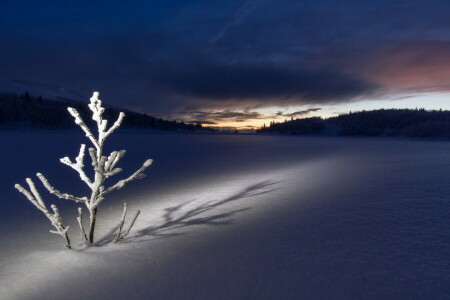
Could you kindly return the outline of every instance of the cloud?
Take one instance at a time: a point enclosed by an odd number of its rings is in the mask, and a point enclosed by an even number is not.
[[[292,113],[286,113],[280,112],[282,111],[277,112],[276,116],[289,117],[294,117],[303,116],[308,114],[312,112],[315,112],[321,110],[321,108],[311,108],[309,109],[300,111],[296,111]]]
[[[221,29],[210,41],[210,43],[214,43],[221,39],[227,32],[230,27],[235,26],[241,22],[241,21],[251,10],[259,1],[257,0],[247,0],[236,12],[231,20],[226,23]]]
[[[234,132],[238,130],[238,128],[230,126],[208,126],[208,127],[219,131],[228,132]]]
[[[189,121],[192,123],[199,123],[205,125],[214,125],[219,124],[215,122],[202,120],[203,121]]]
[[[110,1],[106,10],[103,4],[86,1],[68,2],[52,0],[45,3],[25,7],[16,1],[9,1],[2,8],[4,18],[0,20],[0,41],[2,45],[0,79],[20,79],[66,87],[88,97],[93,90],[100,90],[106,102],[119,106],[128,105],[138,110],[161,116],[181,111],[217,111],[227,108],[231,111],[240,111],[247,107],[296,106],[341,103],[384,96],[406,91],[410,94],[420,91],[444,91],[450,79],[448,27],[447,1],[439,0],[320,1],[232,0],[147,1],[137,0],[124,5],[121,1]],[[247,117],[232,117],[241,121]]]
[[[250,103],[256,103],[262,106],[273,106],[277,104],[295,104],[328,103],[343,101],[350,101],[355,98],[370,94],[376,90],[377,86],[371,82],[340,72],[332,70],[304,70],[278,66],[241,64],[232,65],[226,64],[199,64],[183,68],[179,67],[173,73],[170,69],[162,70],[157,74],[155,80],[167,89],[180,96],[201,100],[226,102],[238,100],[241,104]]]
[[[179,119],[188,119],[188,122],[198,122],[204,124],[208,124],[212,125],[219,124],[225,122],[231,122],[242,123],[247,121],[251,121],[259,119],[277,119],[281,117],[298,117],[306,115],[312,112],[315,112],[321,110],[321,108],[311,108],[309,109],[300,111],[296,111],[291,113],[285,113],[280,111],[275,114],[271,115],[263,114],[256,111],[249,111],[248,109],[243,111],[234,111],[230,110],[216,111],[192,111],[182,112],[176,117]],[[243,124],[240,128],[246,127]],[[250,125],[246,125],[248,126],[253,127]]]
[[[378,48],[367,54],[363,59],[366,63],[364,70],[365,76],[391,90],[415,92],[446,92],[450,91],[450,41],[415,41],[413,42],[404,42]]]
[[[197,122],[204,124],[216,124],[224,121],[231,122],[244,122],[248,120],[252,120],[257,119],[264,118],[264,116],[257,112],[250,112],[242,111],[244,112],[225,110],[223,111],[193,111],[183,112],[182,115],[187,117],[191,120],[198,120]]]

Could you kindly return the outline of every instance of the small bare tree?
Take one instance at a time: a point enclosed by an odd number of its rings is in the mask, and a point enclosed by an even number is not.
[[[94,234],[98,207],[102,202],[107,194],[113,191],[120,189],[128,182],[145,177],[144,171],[153,163],[152,159],[146,160],[140,169],[127,178],[120,180],[110,187],[105,187],[104,183],[106,179],[121,172],[121,168],[114,167],[124,155],[126,150],[114,151],[107,157],[103,155],[103,149],[105,141],[121,124],[125,114],[120,111],[117,121],[107,130],[107,120],[103,119],[102,116],[105,110],[102,106],[101,100],[98,99],[99,93],[95,91],[88,106],[92,112],[92,118],[96,123],[98,131],[98,135],[96,137],[85,123],[76,109],[69,107],[68,110],[75,120],[75,123],[85,132],[86,136],[94,146],[88,149],[95,175],[93,179],[89,178],[84,170],[85,143],[81,145],[79,153],[74,162],[69,157],[65,157],[59,160],[76,171],[77,171],[82,181],[90,188],[91,192],[89,196],[79,197],[66,193],[62,193],[51,185],[45,176],[37,172],[37,176],[49,192],[62,199],[66,199],[85,204],[90,214],[90,222],[88,234],[84,231],[82,219],[82,210],[80,206],[78,210],[79,214],[77,219],[79,225],[82,239],[94,243]],[[15,187],[26,196],[36,207],[40,208],[43,203],[34,186],[31,179],[26,179],[34,196],[34,199],[29,192],[19,185]],[[115,241],[116,242],[125,236],[121,233],[125,219],[126,209],[125,203],[119,233]],[[140,211],[138,211],[125,235],[130,231]],[[61,234],[67,235],[67,228],[61,227]],[[54,218],[60,218],[56,210]]]

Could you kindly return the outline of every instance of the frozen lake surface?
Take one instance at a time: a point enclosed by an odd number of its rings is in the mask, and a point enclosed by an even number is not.
[[[1,224],[3,231],[0,247],[0,299],[449,299],[450,290],[450,143],[445,141],[369,138],[343,138],[231,135],[227,136],[148,133],[120,131],[110,139],[107,151],[126,149],[127,153],[120,163],[124,171],[121,178],[136,170],[147,157],[155,160],[144,179],[130,184],[104,201],[99,209],[96,247],[84,249],[79,241],[75,203],[54,198],[38,186],[47,204],[54,203],[60,208],[65,222],[71,225],[71,238],[77,251],[65,250],[62,238],[47,232],[51,227],[46,218],[12,187],[17,183],[24,184],[25,178],[41,171],[59,190],[79,195],[86,191],[75,172],[59,162],[59,157],[76,157],[81,142],[86,142],[81,132],[33,131],[1,132]],[[130,213],[140,208],[142,212],[128,239],[119,244],[106,244],[119,221],[123,201],[128,202]]]

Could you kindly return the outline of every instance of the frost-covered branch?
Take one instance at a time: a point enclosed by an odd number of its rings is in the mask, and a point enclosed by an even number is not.
[[[128,230],[123,233],[122,232],[126,216],[127,210],[127,205],[128,204],[124,203],[124,207],[122,215],[118,233],[115,239],[114,238],[114,243],[116,243],[121,240],[125,238],[129,233],[134,225],[136,220],[138,217],[140,213],[140,210],[137,211],[136,214],[132,220],[128,229]]]
[[[91,147],[88,150],[89,153],[92,161],[92,165],[95,169],[97,167],[98,163],[97,155],[96,153],[96,149],[95,149]]]
[[[90,99],[91,102],[88,106],[91,110],[93,113],[92,119],[97,122],[98,127],[100,127],[104,130],[106,128],[107,122],[106,120],[102,120],[102,115],[105,109],[101,106],[102,102],[101,101],[98,97],[99,96],[99,92],[94,92],[92,97]]]
[[[104,171],[107,172],[108,172],[114,168],[115,166],[124,155],[125,155],[126,151],[127,150],[122,150],[118,151],[113,151],[107,159],[105,164],[105,168]]]
[[[107,178],[117,174],[123,171],[122,170],[121,168],[116,168],[108,172],[105,172],[104,174],[105,178]]]
[[[26,178],[26,182],[28,183],[31,193],[26,189],[19,184],[15,184],[15,188],[20,192],[38,209],[45,214],[50,221],[53,226],[56,230],[50,230],[51,233],[57,234],[61,236],[65,240],[67,249],[71,249],[70,240],[67,233],[70,227],[71,226],[64,227],[62,223],[62,219],[60,216],[59,211],[56,206],[57,205],[52,204],[51,206],[53,213],[48,210],[40,195],[35,186],[33,181],[29,178]]]
[[[120,112],[118,118],[111,128],[106,132],[104,134],[104,139],[105,139],[119,127],[120,127],[121,124],[125,115],[123,112]]]
[[[76,109],[69,107],[68,106],[68,110],[70,114],[74,117],[75,121],[76,124],[80,126],[83,131],[84,131],[86,135],[97,148],[101,147],[100,146],[98,142],[88,127],[84,122]]]
[[[85,144],[82,144],[80,148],[79,155],[75,158],[76,162],[74,163],[71,161],[69,157],[65,157],[60,159],[62,163],[67,165],[75,170],[79,173],[81,179],[91,188],[92,182],[88,177],[84,171],[83,168],[84,166],[83,161],[84,163],[85,149]]]
[[[119,230],[117,235],[115,239],[114,238],[114,243],[116,243],[119,239],[121,235],[123,227],[125,220],[127,209],[127,205],[128,204],[124,203],[124,207],[119,226]]]
[[[36,201],[40,206],[45,208],[45,205],[39,193],[36,188],[34,183],[30,178],[26,178],[26,181],[29,186],[30,189],[34,197],[35,200],[36,198]],[[28,198],[29,199],[30,199],[29,195]]]
[[[148,159],[148,160],[144,162],[143,166],[129,177],[125,179],[121,180],[114,185],[107,189],[101,195],[105,195],[115,190],[118,190],[124,187],[125,184],[131,181],[144,178],[145,176],[144,171],[151,165],[153,161],[152,159]]]
[[[50,184],[43,174],[39,173],[37,173],[37,177],[40,179],[43,184],[51,194],[53,194],[62,199],[66,199],[75,201],[76,202],[86,202],[89,200],[85,197],[82,197],[82,198],[74,196],[70,194],[64,193],[62,193],[58,190],[57,190],[52,186]]]

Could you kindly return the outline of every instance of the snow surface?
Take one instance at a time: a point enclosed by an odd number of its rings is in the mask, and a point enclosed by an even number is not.
[[[105,200],[98,211],[97,246],[84,249],[80,243],[76,222],[76,205],[47,194],[44,188],[38,186],[47,204],[57,203],[66,225],[70,225],[71,241],[77,251],[66,250],[62,238],[48,233],[52,225],[12,186],[39,171],[45,174],[55,187],[64,192],[83,194],[85,188],[77,173],[59,162],[59,158],[66,156],[75,157],[85,137],[81,132],[33,131],[1,132],[2,147],[0,151],[1,175],[0,223],[3,229],[0,247],[0,299],[444,299],[450,296],[450,143],[442,141],[422,141],[403,139],[335,138],[275,136],[231,136],[160,134],[119,130],[107,146],[107,151],[126,149],[127,153],[120,163],[125,177],[149,157],[155,159],[145,179],[132,183]],[[125,200],[130,216],[139,208],[142,212],[130,235],[118,245],[108,243],[114,236]]]

